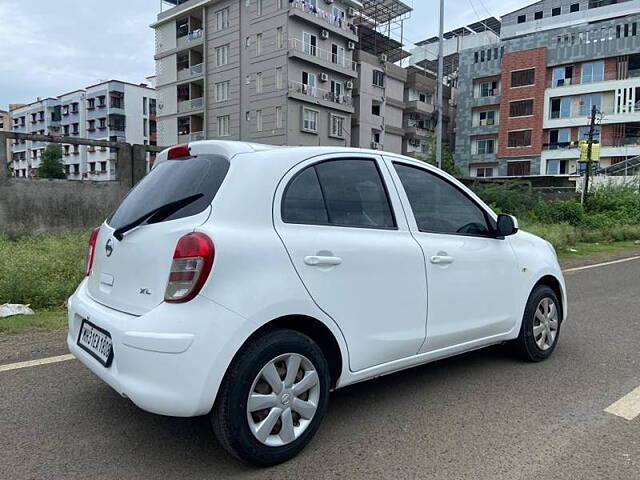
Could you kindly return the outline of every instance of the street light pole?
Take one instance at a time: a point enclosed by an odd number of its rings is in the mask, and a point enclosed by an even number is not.
[[[440,0],[439,42],[438,64],[437,107],[436,143],[436,160],[438,168],[442,168],[442,151],[443,129],[443,111],[444,63],[443,56],[444,12],[444,0]]]

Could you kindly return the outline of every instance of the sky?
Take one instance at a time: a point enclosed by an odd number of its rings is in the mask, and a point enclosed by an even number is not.
[[[100,80],[115,79],[137,83],[144,82],[146,77],[154,73],[155,68],[153,58],[155,46],[154,32],[149,26],[155,19],[160,7],[160,0],[0,0],[0,109],[7,109],[9,103],[29,103],[40,97],[55,96],[96,83]],[[499,16],[533,2],[533,0],[445,0],[445,31],[491,16]],[[437,34],[439,0],[404,0],[415,8],[410,19],[405,22],[405,39],[414,43]]]

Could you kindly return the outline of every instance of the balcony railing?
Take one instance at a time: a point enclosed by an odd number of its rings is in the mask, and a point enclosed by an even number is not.
[[[290,2],[290,6],[292,9],[296,9],[312,15],[336,27],[349,31],[355,35],[357,35],[357,26],[340,16],[334,16],[332,12],[327,10],[324,10],[303,0],[294,0]]]
[[[192,132],[190,135],[190,140],[193,141],[200,141],[205,139],[205,136],[203,131],[198,131],[200,132]]]
[[[327,50],[322,49],[309,43],[305,43],[301,39],[293,38],[289,40],[289,47],[292,49],[306,54],[355,72],[357,69],[357,63],[350,60],[346,57],[346,54],[339,55]]]
[[[595,84],[603,82],[626,80],[640,77],[640,69],[636,69],[634,70],[629,70],[626,78],[622,78],[615,72],[606,72],[602,75],[598,74],[590,77],[575,77],[560,79],[552,79],[547,85],[548,88],[560,88],[569,86]]]
[[[299,82],[291,81],[289,83],[289,92],[300,94],[321,100],[323,100],[347,106],[352,106],[353,104],[352,97],[347,95],[342,95]]]
[[[191,75],[198,75],[203,73],[203,63],[199,63],[201,64],[194,65],[190,67],[190,71]]]
[[[640,137],[636,136],[629,136],[602,142],[603,141],[594,140],[594,144],[598,144],[602,148],[613,148],[636,147],[640,146]],[[580,141],[570,141],[568,142],[549,142],[543,144],[543,150],[567,150],[580,148]]]
[[[191,42],[199,39],[202,38],[203,34],[203,29],[199,28],[201,29],[196,29],[188,33],[186,37]]]

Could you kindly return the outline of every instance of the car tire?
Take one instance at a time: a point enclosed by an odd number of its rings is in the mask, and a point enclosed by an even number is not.
[[[330,383],[329,366],[320,347],[309,337],[296,331],[284,329],[270,331],[251,341],[237,354],[225,375],[210,416],[214,432],[221,445],[231,454],[244,462],[263,467],[279,464],[296,456],[310,441],[319,427],[327,408]],[[304,391],[316,379],[316,383]],[[278,417],[274,425],[271,420]],[[264,409],[253,411],[265,405]],[[315,411],[310,412],[315,404]]]
[[[519,335],[517,339],[513,341],[511,345],[516,354],[526,361],[537,362],[545,360],[551,356],[555,349],[559,339],[562,316],[562,306],[555,292],[546,285],[538,285],[530,295],[525,310]]]

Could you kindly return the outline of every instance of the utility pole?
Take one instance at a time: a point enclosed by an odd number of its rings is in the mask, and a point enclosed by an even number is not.
[[[596,118],[598,111],[596,105],[593,105],[591,110],[590,125],[588,136],[587,154],[586,163],[585,178],[582,191],[581,202],[584,207],[588,194],[589,183],[591,166],[592,158],[593,142],[593,138],[595,134],[595,128]]]
[[[442,151],[443,129],[443,109],[444,65],[443,53],[444,17],[444,0],[440,0],[439,42],[438,64],[437,107],[436,143],[436,160],[438,168],[442,169]]]

